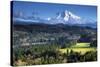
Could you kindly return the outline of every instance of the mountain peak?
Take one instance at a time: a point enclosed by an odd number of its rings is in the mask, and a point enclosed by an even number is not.
[[[57,14],[59,15],[55,18],[60,19],[65,19],[63,20],[67,22],[68,21],[69,21],[70,18],[77,20],[82,18],[78,16],[71,12],[67,10],[66,10],[60,13]]]

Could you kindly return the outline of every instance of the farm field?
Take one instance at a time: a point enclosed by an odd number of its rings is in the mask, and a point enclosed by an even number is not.
[[[77,44],[67,48],[60,49],[59,51],[62,53],[66,53],[68,51],[69,53],[72,49],[74,52],[80,52],[81,54],[85,54],[86,52],[93,51],[94,51],[95,53],[96,49],[95,47],[89,47],[90,45],[90,43],[77,43]]]
[[[90,45],[90,43],[78,43],[75,45],[70,46],[72,47],[89,47]]]
[[[92,51],[96,51],[96,48],[82,48],[79,47],[75,48],[68,48],[60,49],[59,51],[62,53],[66,53],[68,49],[69,53],[72,49],[74,52],[80,52],[81,54],[85,54],[87,52]]]

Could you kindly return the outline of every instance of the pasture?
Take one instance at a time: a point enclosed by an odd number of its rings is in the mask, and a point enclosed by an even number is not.
[[[94,47],[90,47],[90,43],[77,43],[76,45],[72,45],[71,47],[60,49],[58,50],[62,53],[66,53],[71,51],[72,50],[75,52],[80,52],[78,53],[85,54],[85,53],[90,51],[94,51],[98,50]]]
[[[79,47],[90,47],[90,43],[78,43],[75,45],[70,46],[75,48],[76,46],[76,48]]]

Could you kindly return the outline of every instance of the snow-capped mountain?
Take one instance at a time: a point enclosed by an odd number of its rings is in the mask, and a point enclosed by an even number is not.
[[[82,19],[78,16],[74,14],[69,11],[67,11],[67,10],[63,12],[58,14],[57,18],[58,20],[62,18],[65,22],[71,21],[69,20],[71,19],[75,20],[79,20]]]
[[[59,13],[58,14],[56,17],[49,20],[49,24],[51,21],[51,24],[63,23],[64,24],[72,24],[70,25],[77,24],[87,24],[92,23],[93,25],[94,21],[92,21],[88,19],[89,20],[79,17],[81,16],[78,16],[71,12],[67,10],[64,11]]]
[[[97,24],[96,26],[96,21],[92,20],[88,18],[86,19],[87,18],[83,18],[67,10],[64,11],[59,13],[58,14],[55,18],[50,18],[48,22],[48,23],[53,24],[59,24],[59,23],[71,25],[83,26],[87,26],[91,27],[96,28]]]
[[[32,19],[26,18],[27,19],[23,18],[14,18],[13,21],[18,21],[30,23],[40,23],[53,24],[63,24],[74,25],[85,26],[89,26],[90,28],[90,26],[96,27],[96,22],[87,18],[88,19],[85,19],[67,10],[66,10],[62,12],[59,12],[55,18],[50,17],[46,19],[36,18],[30,18]],[[94,25],[95,26],[93,26],[93,25]]]

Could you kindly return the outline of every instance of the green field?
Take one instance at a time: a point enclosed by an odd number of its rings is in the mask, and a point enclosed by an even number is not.
[[[78,43],[75,45],[70,46],[73,47],[77,47],[75,48],[80,47],[90,47],[90,43]]]
[[[66,53],[68,51],[69,53],[72,49],[74,52],[80,52],[81,54],[85,54],[87,52],[92,51],[96,51],[96,48],[94,47],[90,47],[90,43],[77,43],[77,44],[67,48],[60,49],[58,50],[62,53]]]
[[[69,53],[72,49],[74,52],[81,52],[79,53],[84,54],[89,51],[96,51],[96,48],[66,48],[58,50],[62,53],[66,53],[68,49]]]

